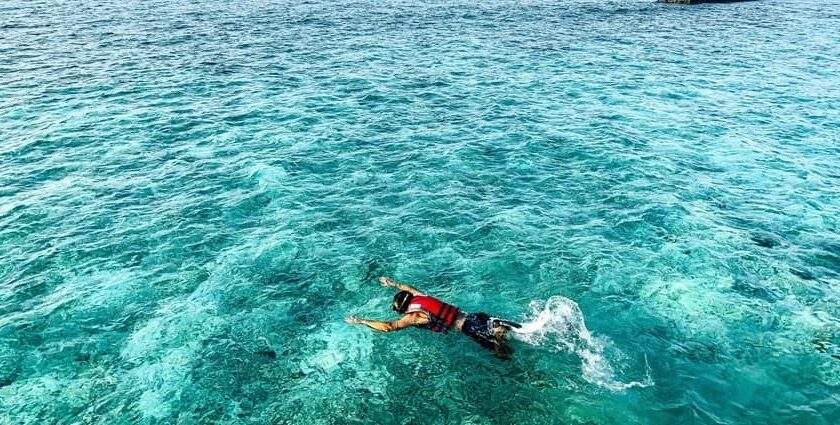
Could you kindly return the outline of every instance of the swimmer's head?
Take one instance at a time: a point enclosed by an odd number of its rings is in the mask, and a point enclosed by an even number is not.
[[[413,296],[410,292],[406,291],[399,291],[394,297],[392,305],[392,309],[396,312],[401,313],[405,313],[410,303]]]

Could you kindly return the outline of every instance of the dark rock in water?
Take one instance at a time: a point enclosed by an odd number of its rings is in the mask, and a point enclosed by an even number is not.
[[[827,353],[831,343],[827,341],[819,339],[815,339],[811,341],[814,346],[815,350],[820,353]]]
[[[0,388],[10,385],[15,382],[20,372],[16,371],[15,370],[12,374],[5,376],[0,376]]]
[[[261,356],[272,360],[276,359],[276,352],[273,350],[268,349],[266,350],[260,350],[255,353]]]
[[[290,377],[297,380],[302,379],[306,377],[306,374],[303,372],[298,370],[292,373],[291,373]]]
[[[781,245],[781,240],[774,235],[765,233],[759,233],[751,236],[752,241],[756,243],[759,246],[765,248],[773,248]]]
[[[794,268],[791,267],[789,270],[791,273],[805,280],[815,280],[816,278],[813,273],[810,272],[806,270],[802,270]]]

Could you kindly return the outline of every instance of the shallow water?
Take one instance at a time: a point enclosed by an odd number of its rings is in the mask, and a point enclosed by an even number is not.
[[[684,7],[640,1],[409,2],[7,1],[0,11],[0,423],[410,423],[533,424],[558,423],[839,423],[840,409],[840,3],[784,0]],[[417,329],[383,336],[341,321],[350,314],[387,319],[391,292],[374,283],[378,275],[391,275],[473,311],[480,310],[533,324],[511,362],[498,361],[462,335],[437,336]]]

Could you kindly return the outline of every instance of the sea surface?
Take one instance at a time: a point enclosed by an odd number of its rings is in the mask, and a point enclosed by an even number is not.
[[[840,409],[840,1],[776,0],[693,6],[657,4],[647,0],[455,1],[3,0],[0,4],[0,424],[839,424]],[[503,362],[457,332],[439,336],[417,328],[383,335],[343,321],[350,314],[390,321],[393,291],[375,282],[385,274],[474,312],[482,311],[526,324],[513,338],[514,360]]]

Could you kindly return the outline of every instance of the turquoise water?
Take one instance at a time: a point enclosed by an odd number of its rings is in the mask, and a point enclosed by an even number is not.
[[[397,1],[5,1],[0,10],[0,424],[230,423],[563,424],[784,423],[840,423],[840,63],[840,10],[838,2],[782,0],[684,7],[640,1],[401,2]],[[413,284],[471,311],[484,311],[528,323],[513,361],[501,362],[461,335],[438,336],[418,329],[384,335],[342,322],[350,314],[390,320],[390,292],[374,282],[382,274]]]

